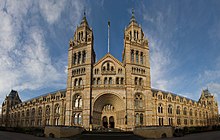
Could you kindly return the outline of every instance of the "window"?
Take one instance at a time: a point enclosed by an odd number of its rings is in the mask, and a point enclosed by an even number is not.
[[[168,114],[172,114],[172,105],[168,105]]]
[[[192,116],[193,112],[191,108],[189,113],[190,115],[191,116]]]
[[[177,125],[181,125],[181,121],[180,118],[177,118]]]
[[[180,115],[180,108],[181,107],[177,106],[176,113],[178,115]]]
[[[77,56],[76,58],[76,53],[74,53],[73,58],[73,64],[75,65],[77,61],[76,62]]]
[[[50,106],[48,105],[47,104],[45,112],[46,116],[50,116]]]
[[[107,71],[111,70],[110,69],[110,65],[111,64],[107,63]]]
[[[75,113],[73,116],[74,119],[73,122],[75,125],[81,125],[82,123],[82,117],[81,113],[77,113],[79,114]]]
[[[40,106],[38,109],[38,116],[42,116],[42,108]]]
[[[163,118],[159,118],[159,126],[163,126]]]
[[[184,125],[187,125],[187,119],[184,119]]]
[[[82,106],[82,97],[79,95],[77,95],[75,96],[73,102],[74,100],[73,105],[74,103],[74,108],[81,108]]]
[[[138,77],[135,77],[135,85],[138,85]]]
[[[81,52],[78,52],[78,62],[76,63],[80,64],[81,60]]]
[[[104,84],[105,84],[109,83],[107,81],[107,77],[105,77],[104,80]]]
[[[143,125],[143,114],[141,112],[140,117],[140,124]]]
[[[134,50],[131,50],[131,62],[134,62]]]
[[[138,94],[135,95],[135,101],[134,99],[135,104],[134,102],[135,106],[135,109],[138,109],[143,108],[143,99],[142,95]]]
[[[110,77],[109,80],[109,84],[112,84],[112,77]]]
[[[86,59],[86,53],[87,52],[83,51],[82,58],[82,63],[85,63]]]
[[[158,107],[158,113],[163,113],[163,109],[162,104],[159,104]]]
[[[119,84],[119,77],[117,77],[116,80],[116,84]]]
[[[60,108],[59,104],[56,104],[55,107],[54,112],[55,110],[55,114],[59,114],[60,112]]]
[[[143,52],[141,52],[140,57],[140,63],[143,64]]]
[[[187,115],[187,108],[185,107],[183,111],[183,115]]]
[[[168,101],[171,102],[171,97],[168,97]]]
[[[169,118],[168,122],[169,120],[169,125],[172,126],[173,124],[173,118]]]
[[[158,95],[158,99],[161,100],[162,100],[162,95]]]
[[[121,84],[124,84],[124,78],[121,78]]]
[[[142,85],[143,81],[142,78],[139,78],[139,85]]]
[[[136,51],[136,63],[139,63],[139,53],[140,52]]]
[[[100,78],[97,78],[97,84],[100,85],[101,83],[101,82]]]
[[[138,112],[135,116],[135,124],[138,125],[140,124],[140,118]]]

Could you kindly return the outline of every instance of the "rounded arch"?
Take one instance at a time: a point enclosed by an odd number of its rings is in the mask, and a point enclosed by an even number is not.
[[[83,97],[81,93],[77,93],[73,95],[72,98],[72,107],[75,108],[81,108],[83,105],[83,100],[82,102],[83,98]]]
[[[96,97],[94,100],[93,106],[93,110],[100,112],[102,111],[104,105],[105,106],[106,104],[110,104],[113,105],[115,110],[117,111],[125,109],[125,104],[122,98],[116,93],[102,93],[97,96]]]

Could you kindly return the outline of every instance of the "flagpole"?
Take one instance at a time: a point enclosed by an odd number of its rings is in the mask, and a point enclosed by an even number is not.
[[[109,51],[110,47],[109,49],[110,45],[110,40],[109,42],[110,36],[110,31],[109,33],[110,27],[110,21],[108,21],[108,54],[110,50]]]

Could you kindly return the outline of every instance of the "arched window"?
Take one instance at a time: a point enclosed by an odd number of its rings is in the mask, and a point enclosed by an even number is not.
[[[158,113],[163,113],[163,109],[162,104],[159,104],[158,107]]]
[[[81,33],[81,40],[83,40],[83,30]]]
[[[136,31],[134,29],[134,40],[136,40]]]
[[[130,30],[130,41],[132,38],[132,32]]]
[[[29,109],[27,109],[26,113],[26,117],[29,117]]]
[[[139,53],[140,52],[136,51],[136,63],[139,63]]]
[[[85,63],[86,57],[86,53],[87,52],[83,51],[82,59],[82,63]]]
[[[109,80],[109,84],[112,84],[112,77],[110,77]]]
[[[106,76],[104,79],[104,84],[107,84],[108,83],[107,78]]]
[[[110,69],[110,65],[111,64],[107,63],[107,71],[111,70]]]
[[[32,108],[31,115],[33,118],[35,115],[35,108]]]
[[[185,107],[183,111],[183,115],[187,115],[187,108]]]
[[[82,97],[80,95],[76,95],[76,97],[75,95],[73,100],[74,102],[73,103],[75,108],[81,108],[82,106]]]
[[[74,82],[74,86],[78,86],[78,79],[75,79]]]
[[[197,110],[195,110],[195,115],[197,118]]]
[[[55,107],[55,111],[54,109],[55,113],[55,114],[59,114],[60,112],[60,108],[59,104],[56,104]]]
[[[135,109],[143,108],[143,99],[142,95],[138,94],[135,95],[135,101],[134,99],[135,104],[134,102],[135,106]]]
[[[190,115],[191,116],[192,116],[193,112],[191,108],[189,113]]]
[[[177,106],[176,113],[178,115],[180,115],[180,106]]]
[[[138,113],[135,115],[135,124],[138,125],[140,124],[140,117]]]
[[[121,78],[121,84],[124,84],[124,78]]]
[[[38,109],[38,116],[42,116],[42,108],[40,106]]]
[[[138,85],[138,77],[135,77],[135,85]]]
[[[49,116],[50,114],[50,106],[48,105],[47,104],[45,112],[46,116]]]
[[[119,77],[117,77],[116,80],[116,84],[119,84]]]
[[[101,82],[100,78],[97,78],[97,84],[100,85],[101,83]]]
[[[82,117],[80,113],[78,115],[78,124],[80,125],[82,122]]]
[[[139,85],[142,85],[143,81],[142,78],[139,78]]]
[[[172,114],[172,105],[168,105],[168,114]]]
[[[74,124],[77,124],[78,120],[78,118],[77,114],[74,114]]]
[[[73,58],[73,64],[75,65],[77,61],[76,60],[77,58],[76,53],[74,53]]]
[[[78,52],[78,62],[76,63],[80,64],[81,60],[81,52]]]
[[[140,124],[143,125],[143,114],[141,112],[140,117]]]
[[[140,63],[143,64],[143,52],[141,52],[140,57]]]
[[[131,50],[131,62],[134,62],[134,50]]]
[[[79,85],[78,83],[79,86],[83,85],[83,81],[82,78],[79,78]]]

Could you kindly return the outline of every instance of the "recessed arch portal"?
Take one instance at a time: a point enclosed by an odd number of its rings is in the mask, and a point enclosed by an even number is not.
[[[102,126],[106,128],[114,128],[124,124],[119,124],[122,123],[123,123],[125,118],[125,104],[123,100],[117,95],[113,93],[107,93],[99,96],[95,99],[93,106],[93,124],[96,126]],[[120,121],[115,121],[117,120],[122,120]]]

